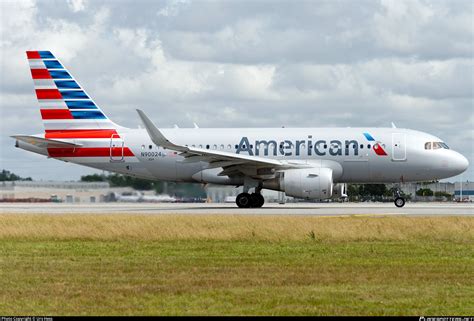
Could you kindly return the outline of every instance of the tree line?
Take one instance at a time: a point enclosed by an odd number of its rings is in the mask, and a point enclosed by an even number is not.
[[[199,198],[206,198],[206,192],[202,184],[196,183],[181,183],[158,181],[149,180],[118,174],[110,174],[106,175],[102,174],[92,174],[90,175],[81,176],[81,182],[108,182],[113,187],[131,187],[137,190],[154,190],[159,194],[168,194],[172,196]]]
[[[15,174],[10,172],[10,171],[3,169],[0,174],[0,181],[32,181],[32,178],[30,177],[23,178],[18,175]]]

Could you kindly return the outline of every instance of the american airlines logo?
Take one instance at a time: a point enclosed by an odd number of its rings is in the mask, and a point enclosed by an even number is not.
[[[280,155],[283,156],[297,156],[304,155],[313,156],[311,155],[323,156],[327,155],[334,156],[350,155],[359,156],[359,149],[365,147],[356,140],[346,140],[343,142],[339,140],[318,140],[313,142],[312,136],[310,134],[306,140],[283,140],[278,142],[275,140],[255,140],[253,145],[246,136],[242,137],[237,147],[236,152],[238,154],[245,152],[252,156],[270,156],[270,152],[274,156]],[[364,132],[364,135],[369,142],[373,142],[370,146],[378,156],[388,156],[380,143],[376,141],[370,134]]]

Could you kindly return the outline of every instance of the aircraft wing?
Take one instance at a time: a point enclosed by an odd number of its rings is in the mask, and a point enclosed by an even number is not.
[[[57,140],[47,139],[34,136],[22,135],[13,135],[12,138],[14,138],[19,141],[22,141],[29,144],[42,148],[73,148],[80,147],[83,145],[67,142],[65,142]]]
[[[167,139],[162,133],[146,115],[143,111],[136,109],[152,141],[157,145],[169,149],[181,152],[185,158],[184,162],[203,161],[209,162],[212,167],[223,167],[235,165],[256,165],[260,167],[283,168],[301,168],[301,164],[294,163],[256,156],[244,155],[221,151],[190,147],[176,144]]]

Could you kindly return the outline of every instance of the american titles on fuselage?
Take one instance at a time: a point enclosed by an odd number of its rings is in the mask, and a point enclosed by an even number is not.
[[[313,142],[312,136],[309,134],[308,139],[302,140],[294,140],[294,141],[287,139],[278,141],[276,140],[255,140],[253,144],[252,144],[247,136],[242,137],[238,145],[236,145],[236,153],[239,154],[245,152],[252,156],[257,156],[261,155],[266,156],[271,156],[270,153],[274,156],[280,155],[283,156],[298,156],[302,155],[313,156],[323,156],[327,155],[334,156],[350,155],[359,156],[359,149],[364,148],[364,145],[353,139],[344,141],[336,140],[337,139],[328,141],[323,139],[317,140]],[[383,145],[375,141],[373,145],[369,144],[365,146],[367,149],[373,148],[383,150]]]

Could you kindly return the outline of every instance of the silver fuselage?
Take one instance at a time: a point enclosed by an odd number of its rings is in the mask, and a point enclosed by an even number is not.
[[[332,167],[334,174],[334,183],[384,183],[437,180],[454,176],[463,172],[469,166],[466,158],[457,152],[449,149],[425,149],[426,142],[442,142],[440,138],[419,131],[397,128],[236,128],[188,129],[175,128],[161,130],[172,142],[182,145],[276,159],[296,163],[306,163],[310,165]],[[116,151],[109,156],[95,157],[57,157],[62,160],[99,169],[125,174],[146,179],[185,182],[200,182],[222,184],[239,184],[239,181],[211,174],[220,170],[215,169],[205,176],[198,174],[210,167],[208,162],[196,160],[189,162],[177,152],[157,146],[152,142],[145,129],[135,129],[121,128],[116,131],[120,134],[120,139],[76,139],[68,141],[88,147],[104,146]],[[48,156],[48,151],[20,142],[19,147]],[[378,143],[386,155],[378,155],[372,147]],[[117,151],[128,147],[133,155],[125,155]],[[368,133],[374,140],[369,140],[363,133]]]

